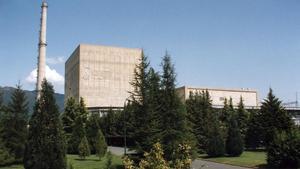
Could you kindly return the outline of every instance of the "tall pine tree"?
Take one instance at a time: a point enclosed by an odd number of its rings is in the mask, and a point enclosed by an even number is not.
[[[88,121],[86,125],[86,132],[87,138],[89,142],[90,148],[92,154],[96,153],[96,143],[98,139],[98,135],[99,129],[101,132],[100,125],[100,118],[99,114],[91,114],[88,119]]]
[[[252,110],[249,117],[249,120],[245,137],[245,146],[249,149],[255,149],[261,146],[262,146],[263,138],[263,133],[264,133],[262,125],[261,113],[260,110]]]
[[[220,122],[219,122],[217,114],[215,112],[211,112],[213,113],[208,114],[207,119],[208,124],[207,127],[207,141],[206,152],[208,155],[209,156],[214,157],[223,156],[225,152],[224,135],[223,137],[222,131],[220,127]]]
[[[88,112],[85,106],[84,99],[80,97],[80,101],[78,107],[78,113],[76,113],[75,121],[74,122],[71,135],[69,140],[68,141],[68,153],[74,154],[78,153],[78,147],[83,137],[86,136],[86,124],[88,117]]]
[[[237,119],[237,115],[235,113],[230,116],[228,131],[226,143],[226,153],[230,156],[240,156],[242,153],[244,149],[243,139],[242,138],[240,129],[238,125]]]
[[[245,109],[243,101],[243,99],[244,98],[240,97],[240,101],[238,105],[237,114],[237,119],[238,125],[240,129],[242,138],[244,139],[247,131],[247,129],[249,118],[249,112]]]
[[[135,118],[131,124],[127,125],[132,132],[132,136],[136,143],[136,149],[140,154],[151,149],[152,145],[160,139],[160,116],[159,111],[160,113],[160,78],[157,72],[155,72],[153,68],[149,68],[149,63],[146,56],[142,52],[141,62],[137,66],[135,70],[135,77],[132,83],[134,90],[131,95],[130,105],[126,105],[126,114],[131,115]],[[127,113],[129,109],[134,113]],[[130,129],[133,127],[133,130]]]
[[[291,129],[293,125],[293,123],[290,117],[283,107],[281,102],[278,98],[277,99],[273,93],[272,89],[270,89],[267,97],[263,102],[261,108],[261,118],[262,126],[263,130],[262,130],[264,138],[264,142],[267,147],[271,141],[272,141],[276,131],[287,131]]]
[[[187,124],[187,117],[185,108],[180,99],[177,95],[175,90],[176,76],[174,66],[171,61],[171,56],[167,53],[163,58],[162,65],[163,72],[162,73],[162,80],[161,84],[162,88],[161,102],[163,106],[161,108],[161,115],[162,115],[161,119],[164,126],[161,133],[162,137],[161,142],[164,149],[165,155],[168,160],[171,160],[173,154],[179,144],[185,141],[191,140],[191,134]]]
[[[73,127],[76,118],[79,113],[78,112],[78,104],[77,106],[75,99],[73,97],[69,97],[71,98],[68,98],[66,103],[65,105],[64,112],[62,116],[63,129],[64,129],[67,139],[68,140],[69,140],[73,131]]]
[[[37,101],[35,105],[33,114],[30,120],[29,126],[29,133],[27,142],[26,147],[24,159],[24,165],[25,169],[66,169],[66,158],[65,145],[62,126],[61,121],[59,117],[59,111],[54,96],[54,90],[52,85],[47,82],[45,79],[42,84],[42,88],[40,97]]]
[[[204,152],[207,145],[207,141],[208,123],[210,123],[207,118],[208,114],[213,113],[213,110],[210,97],[208,91],[201,91],[203,92],[190,93],[189,99],[186,101],[186,105],[188,116],[189,122],[191,123],[193,131],[194,134],[197,139],[197,143],[198,149],[202,154]]]
[[[1,124],[2,128],[0,132],[1,133],[0,135],[3,141],[5,146],[14,157],[18,163],[22,161],[24,152],[27,135],[28,115],[28,104],[27,99],[25,95],[25,92],[21,89],[21,85],[19,84],[18,84],[12,94],[11,99],[11,100],[8,105],[7,110],[4,115],[1,121]]]

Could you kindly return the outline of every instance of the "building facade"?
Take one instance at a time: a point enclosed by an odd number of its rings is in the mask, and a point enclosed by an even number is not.
[[[113,47],[94,45],[80,44],[65,63],[65,100],[72,97],[78,100],[82,97],[85,101],[87,108],[94,110],[101,108],[119,108],[123,107],[126,100],[129,96],[129,92],[133,90],[133,88],[130,84],[134,77],[134,70],[136,66],[140,61],[142,50],[140,49],[136,49]]]
[[[237,106],[240,101],[240,97],[242,97],[243,101],[244,104],[246,108],[257,108],[258,105],[259,107],[258,94],[256,90],[244,89],[232,89],[212,88],[194,87],[190,87],[184,86],[176,89],[178,95],[181,99],[183,101],[187,100],[189,97],[191,92],[192,93],[198,93],[206,90],[209,92],[212,102],[213,107],[215,107],[219,108],[223,107],[225,98],[228,100],[232,97],[233,105]]]

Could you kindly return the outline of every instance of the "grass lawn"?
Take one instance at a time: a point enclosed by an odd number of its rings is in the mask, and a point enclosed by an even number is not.
[[[244,151],[244,153],[239,157],[217,157],[211,158],[209,156],[208,158],[206,154],[199,156],[204,160],[211,161],[213,162],[222,163],[240,166],[248,167],[253,168],[262,167],[266,165],[266,152],[254,151]]]
[[[106,157],[102,158],[104,159],[99,160],[99,158],[93,155],[90,156],[85,159],[87,160],[82,160],[77,156],[79,155],[67,155],[68,161],[69,164],[71,162],[75,168],[76,169],[104,169],[107,161]],[[115,168],[116,166],[116,169],[122,169],[123,167],[122,160],[120,156],[112,155],[112,163]],[[22,165],[15,165],[11,166],[5,167],[0,167],[0,169],[24,169]]]

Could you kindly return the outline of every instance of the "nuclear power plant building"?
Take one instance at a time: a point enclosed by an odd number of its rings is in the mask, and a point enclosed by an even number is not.
[[[142,50],[140,49],[135,49],[92,45],[80,44],[65,63],[65,100],[71,97],[75,98],[78,102],[81,96],[85,101],[86,105],[89,110],[98,110],[102,108],[120,108],[124,106],[126,99],[130,96],[129,92],[133,90],[131,83],[134,77],[134,70],[136,66],[140,61]]]
[[[245,88],[239,89],[234,89],[214,88],[196,87],[192,87],[184,86],[176,89],[178,95],[181,99],[183,101],[187,100],[192,92],[193,94],[197,93],[200,93],[207,90],[209,92],[213,107],[218,108],[223,108],[225,99],[229,100],[231,97],[234,106],[236,107],[239,103],[240,102],[240,98],[242,97],[245,107],[248,108],[252,109],[253,108],[257,108],[258,105],[259,107],[258,95],[258,91],[249,89]]]

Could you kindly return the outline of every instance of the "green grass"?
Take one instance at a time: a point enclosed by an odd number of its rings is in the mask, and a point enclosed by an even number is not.
[[[206,156],[208,155],[202,155],[199,157],[205,160],[220,163],[228,164],[233,165],[248,167],[252,168],[257,167],[262,167],[266,165],[266,152],[256,151],[246,151],[239,157],[215,157],[211,158]]]
[[[86,158],[85,160],[81,160],[78,156],[79,155],[67,155],[68,161],[68,163],[72,163],[75,168],[76,169],[104,169],[107,161],[106,157],[105,157],[100,160],[99,159],[99,158],[94,155],[92,155]],[[122,169],[123,167],[122,160],[120,156],[112,155],[112,163],[115,168],[116,166],[116,169]],[[12,165],[14,166],[0,167],[0,169],[24,169],[22,165]]]

